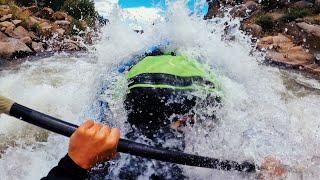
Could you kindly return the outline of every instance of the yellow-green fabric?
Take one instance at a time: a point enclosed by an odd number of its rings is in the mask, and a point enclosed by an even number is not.
[[[148,88],[152,87],[153,88],[164,88],[192,90],[202,89],[202,90],[206,89],[209,91],[220,91],[220,86],[217,80],[215,75],[210,71],[210,67],[200,63],[196,60],[190,59],[184,56],[161,55],[159,56],[148,56],[131,68],[127,75],[127,79],[133,78],[141,74],[150,74],[154,73],[167,74],[176,76],[181,77],[201,77],[211,82],[215,85],[215,89],[209,89],[203,86],[201,87],[197,85],[191,86],[179,87],[162,84],[136,84],[128,88],[130,89],[139,87],[141,88],[145,87]]]

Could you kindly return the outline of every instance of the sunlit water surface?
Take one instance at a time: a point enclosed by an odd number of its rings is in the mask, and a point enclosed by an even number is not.
[[[320,142],[319,138],[320,116],[320,86],[319,81],[296,73],[277,69],[263,64],[263,58],[259,53],[252,51],[252,45],[249,37],[245,36],[238,28],[239,20],[231,20],[227,17],[204,22],[201,17],[191,16],[184,4],[179,2],[170,5],[165,17],[150,23],[138,24],[144,31],[143,35],[133,32],[127,20],[122,14],[123,10],[115,8],[111,11],[109,18],[110,22],[103,30],[102,37],[95,47],[90,49],[89,53],[73,55],[63,54],[4,68],[0,72],[0,93],[30,107],[79,125],[85,118],[98,118],[99,106],[94,105],[97,99],[109,102],[110,106],[112,119],[109,123],[122,129],[123,135],[127,130],[125,113],[122,102],[126,90],[124,86],[114,85],[115,81],[122,80],[124,75],[115,72],[116,66],[151,46],[168,40],[172,43],[166,50],[173,50],[180,54],[184,54],[210,64],[218,76],[224,90],[224,106],[217,113],[219,121],[197,124],[192,128],[186,126],[186,152],[215,157],[240,161],[245,160],[251,160],[260,164],[264,157],[271,155],[276,157],[291,168],[286,179],[317,179],[320,175]],[[49,171],[67,151],[67,138],[48,132],[9,117],[2,114],[0,118],[0,179],[38,179],[46,175]],[[255,179],[257,174],[250,175],[236,172],[226,172],[200,168],[181,166],[186,176],[192,179]],[[102,82],[108,82],[114,87],[106,90],[100,95]],[[225,26],[226,21],[230,27],[226,35]],[[149,179],[147,174],[140,179]],[[201,109],[205,112],[212,109]]]

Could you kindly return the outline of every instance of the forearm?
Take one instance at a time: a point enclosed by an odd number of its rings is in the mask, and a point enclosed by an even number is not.
[[[61,159],[57,166],[52,169],[46,177],[42,178],[42,180],[57,180],[55,179],[63,180],[80,179],[78,180],[87,179],[88,175],[86,170],[77,165],[67,154],[66,156]]]

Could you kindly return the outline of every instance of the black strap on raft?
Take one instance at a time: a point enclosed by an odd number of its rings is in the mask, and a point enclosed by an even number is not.
[[[202,77],[201,76],[183,77],[169,74],[161,73],[142,73],[128,80],[129,84],[128,87],[130,87],[136,84],[162,84],[174,86],[190,86],[196,84],[203,84],[209,86],[211,87],[209,88],[215,88],[215,86],[213,82],[206,80]]]
[[[174,151],[167,150],[150,146],[144,144],[138,143],[123,139],[120,139],[117,149],[118,152],[127,153],[133,155],[167,162],[185,165],[216,169],[223,170],[235,170],[245,172],[255,172],[256,168],[255,164],[248,162],[239,163],[234,161],[216,159],[214,158],[205,157]],[[37,126],[65,136],[70,137],[78,127],[78,126],[61,120],[44,114],[21,105],[16,103],[14,103],[10,111],[10,115],[24,121]]]

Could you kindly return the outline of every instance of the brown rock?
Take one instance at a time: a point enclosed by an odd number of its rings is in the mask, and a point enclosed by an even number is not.
[[[316,15],[312,16],[308,16],[303,18],[304,22],[311,24],[316,24],[320,25],[320,15]],[[319,7],[320,9],[320,6]]]
[[[69,42],[65,42],[67,43],[63,43],[62,48],[62,50],[71,51],[76,51],[80,50],[79,45],[78,47],[75,43]]]
[[[305,51],[301,46],[297,46],[293,44],[292,40],[281,34],[276,35],[278,36],[271,36],[265,37],[261,39],[258,45],[258,48],[267,50],[266,54],[267,58],[275,62],[288,65],[297,66],[303,66],[312,62],[313,62],[314,58],[313,55]]]
[[[264,37],[259,40],[258,47],[260,49],[271,49],[275,48],[279,50],[283,50],[283,52],[287,51],[294,46],[293,42],[287,37],[281,34],[276,35],[278,36],[270,36]],[[281,47],[280,49],[277,47]]]
[[[45,7],[47,8],[43,8],[42,10],[35,14],[36,15],[39,17],[46,19],[53,19],[53,16],[54,12],[51,8]]]
[[[245,17],[250,15],[254,12],[258,10],[260,8],[259,4],[253,1],[250,1],[246,2],[246,3],[239,6],[234,7],[230,12],[231,15],[237,17]]]
[[[0,16],[4,16],[5,15],[10,14],[10,9],[8,8],[0,8]]]
[[[1,41],[0,44],[0,57],[6,58],[10,58],[11,57],[20,55],[31,54],[33,51],[24,43],[20,40],[12,38],[8,38],[4,41]]]
[[[30,35],[28,31],[24,28],[22,26],[18,26],[18,27],[14,29],[12,37],[20,39],[26,37],[30,37]]]
[[[318,53],[314,53],[315,61],[319,66],[320,64],[320,52],[316,52]]]
[[[13,33],[15,26],[10,26],[6,28],[5,33],[9,35],[9,36],[13,36]]]
[[[12,18],[12,14],[8,14],[3,16],[0,18],[0,21],[4,21],[9,20]]]
[[[51,35],[52,30],[52,26],[47,22],[43,22],[39,24],[40,32],[42,35],[47,36]]]
[[[11,8],[7,5],[0,5],[0,9],[9,9]]]
[[[40,23],[36,18],[31,16],[30,18],[29,16],[27,23],[29,24],[27,25],[29,29],[30,28],[31,28],[36,25]]]
[[[36,13],[38,11],[38,7],[35,5],[31,5],[33,6],[26,7],[26,11],[27,10],[32,13]]]
[[[262,31],[262,27],[256,24],[244,24],[243,28],[244,28],[245,31],[250,33],[251,34],[256,37],[259,37],[261,35]]]
[[[67,20],[68,15],[64,12],[60,11],[58,11],[54,13],[53,16],[54,20]]]
[[[54,29],[53,32],[57,34],[59,35],[57,36],[63,36],[65,32],[65,30],[61,28],[57,28],[59,29]]]
[[[320,0],[315,0],[315,5],[318,9],[320,6]]]
[[[314,25],[308,24],[304,22],[300,22],[302,23],[297,23],[298,28],[299,27],[306,32],[311,34],[317,37],[320,37],[320,25]]]
[[[265,14],[269,16],[275,21],[279,21],[283,16],[284,18],[285,14],[280,12],[273,12]]]
[[[19,39],[21,40],[21,41],[28,45],[31,45],[32,41],[31,37],[27,36]]]
[[[0,27],[4,27],[9,28],[7,27],[14,26],[12,27],[16,26],[12,23],[8,21],[3,21],[5,22],[0,22]]]
[[[14,25],[18,25],[23,21],[19,20],[12,20],[12,22]]]
[[[71,24],[69,21],[65,20],[58,20],[53,23],[56,25],[63,26],[63,27],[67,26]]]
[[[294,8],[304,9],[307,8],[312,8],[313,7],[313,3],[311,3],[303,0],[301,1],[295,2],[293,5]]]
[[[8,36],[1,32],[0,33],[0,41],[5,41],[8,37]]]
[[[32,49],[36,52],[43,52],[45,50],[43,46],[43,43],[39,42],[32,42],[32,46],[31,44]]]
[[[304,68],[305,70],[316,75],[320,75],[320,66],[317,64],[307,64],[309,65],[305,65]]]
[[[29,30],[29,34],[32,39],[38,39],[38,38],[35,34],[34,32],[30,31]]]

